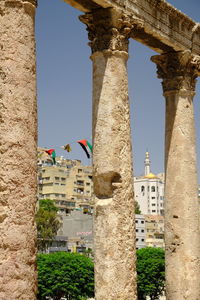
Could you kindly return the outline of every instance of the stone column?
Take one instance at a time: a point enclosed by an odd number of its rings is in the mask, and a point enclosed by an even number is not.
[[[200,250],[199,213],[198,192],[196,158],[195,137],[193,106],[193,97],[195,93],[195,84],[196,78],[200,69],[200,58],[192,56],[189,50],[184,52],[171,53],[163,55],[153,56],[152,61],[156,63],[158,68],[158,77],[163,79],[162,85],[166,102],[166,114],[165,167],[166,176],[165,197],[165,233],[166,255],[166,291],[168,300],[177,300],[181,299],[194,300],[200,299],[200,260],[199,262]]]
[[[0,215],[0,299],[18,300],[31,300],[36,299],[35,295],[36,289],[36,270],[35,265],[36,243],[36,236],[34,220],[35,207],[37,188],[37,164],[36,139],[37,141],[36,107],[35,52],[34,25],[34,19],[36,0],[5,0],[0,2],[0,105]]]
[[[129,107],[127,69],[128,47],[128,39],[131,28],[130,20],[127,16],[119,14],[110,9],[100,9],[81,17],[81,21],[87,24],[89,33],[90,45],[92,49],[93,74],[93,171],[95,206],[94,227],[95,269],[95,300],[133,300],[137,298],[136,291],[135,248],[135,230],[132,163]]]

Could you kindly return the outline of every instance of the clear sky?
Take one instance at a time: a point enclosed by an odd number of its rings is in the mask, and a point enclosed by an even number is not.
[[[80,139],[91,139],[92,71],[92,64],[89,58],[91,52],[88,43],[87,33],[84,26],[77,17],[83,13],[76,10],[66,3],[60,0],[39,0],[36,17],[37,68],[37,76],[39,124],[39,146],[51,148],[55,148],[58,155],[62,155],[66,158],[73,159],[80,159],[85,164],[90,164],[83,151],[76,141]],[[149,58],[157,53],[131,39],[129,51],[130,57],[128,63],[129,91],[131,110],[131,119],[133,147],[134,175],[143,175],[144,167],[144,156],[147,149],[150,153],[152,173],[164,172],[164,141],[165,103],[162,93],[160,80],[156,78],[156,68]],[[200,0],[169,0],[170,3],[196,21],[200,23]],[[200,78],[199,80],[194,100],[197,135],[197,148],[198,168],[199,170],[200,140]],[[66,143],[70,143],[73,151],[68,153],[59,148]]]

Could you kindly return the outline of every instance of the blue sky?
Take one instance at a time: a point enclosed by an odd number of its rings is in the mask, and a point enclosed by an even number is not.
[[[37,72],[37,84],[39,124],[39,139],[38,144],[43,147],[55,148],[58,155],[71,159],[80,159],[85,164],[91,164],[76,141],[80,139],[91,139],[92,72],[92,64],[89,58],[91,52],[87,44],[88,40],[85,25],[79,21],[78,16],[83,14],[61,0],[39,0],[36,17]],[[156,173],[164,172],[164,141],[165,103],[162,92],[160,80],[156,78],[156,68],[149,58],[157,53],[135,41],[130,41],[128,68],[130,105],[131,109],[131,120],[133,147],[134,175],[143,175],[144,165],[144,159],[146,148],[150,153],[152,171]],[[181,0],[170,0],[169,2],[196,21],[200,22],[199,14],[200,10],[200,0],[185,1]],[[197,148],[198,168],[199,170],[200,140],[200,83],[198,82],[194,100],[197,135]],[[70,142],[73,152],[67,153],[58,147]]]

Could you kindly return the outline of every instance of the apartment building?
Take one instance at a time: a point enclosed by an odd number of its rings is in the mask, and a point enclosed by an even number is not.
[[[38,150],[40,154],[38,161],[38,199],[49,199],[54,200],[56,205],[59,209],[59,214],[66,214],[75,209],[82,209],[86,212],[91,212],[93,208],[92,197],[93,188],[92,175],[92,170],[91,166],[83,166],[80,160],[69,160],[62,157],[56,157],[56,164],[52,164],[51,158],[44,151]]]

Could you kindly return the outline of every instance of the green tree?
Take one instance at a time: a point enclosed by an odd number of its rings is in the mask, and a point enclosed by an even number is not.
[[[147,296],[149,296],[151,300],[157,300],[164,290],[165,270],[164,250],[160,248],[154,248],[149,247],[137,250],[137,272],[138,294],[138,299],[141,300],[146,299]]]
[[[45,252],[47,248],[55,237],[59,228],[60,228],[60,223],[58,219],[57,212],[57,208],[52,200],[48,199],[41,199],[43,200],[39,200],[39,208],[36,214],[37,233],[38,241],[38,250],[44,252]]]
[[[141,214],[140,206],[139,205],[137,201],[135,201],[135,214]]]
[[[91,259],[85,256],[76,253],[58,252],[59,253],[45,254],[39,254],[37,259],[38,271],[38,300],[44,300],[50,298],[54,300],[60,300],[63,296],[68,300],[84,300],[88,298],[94,296],[94,267],[93,263]]]

